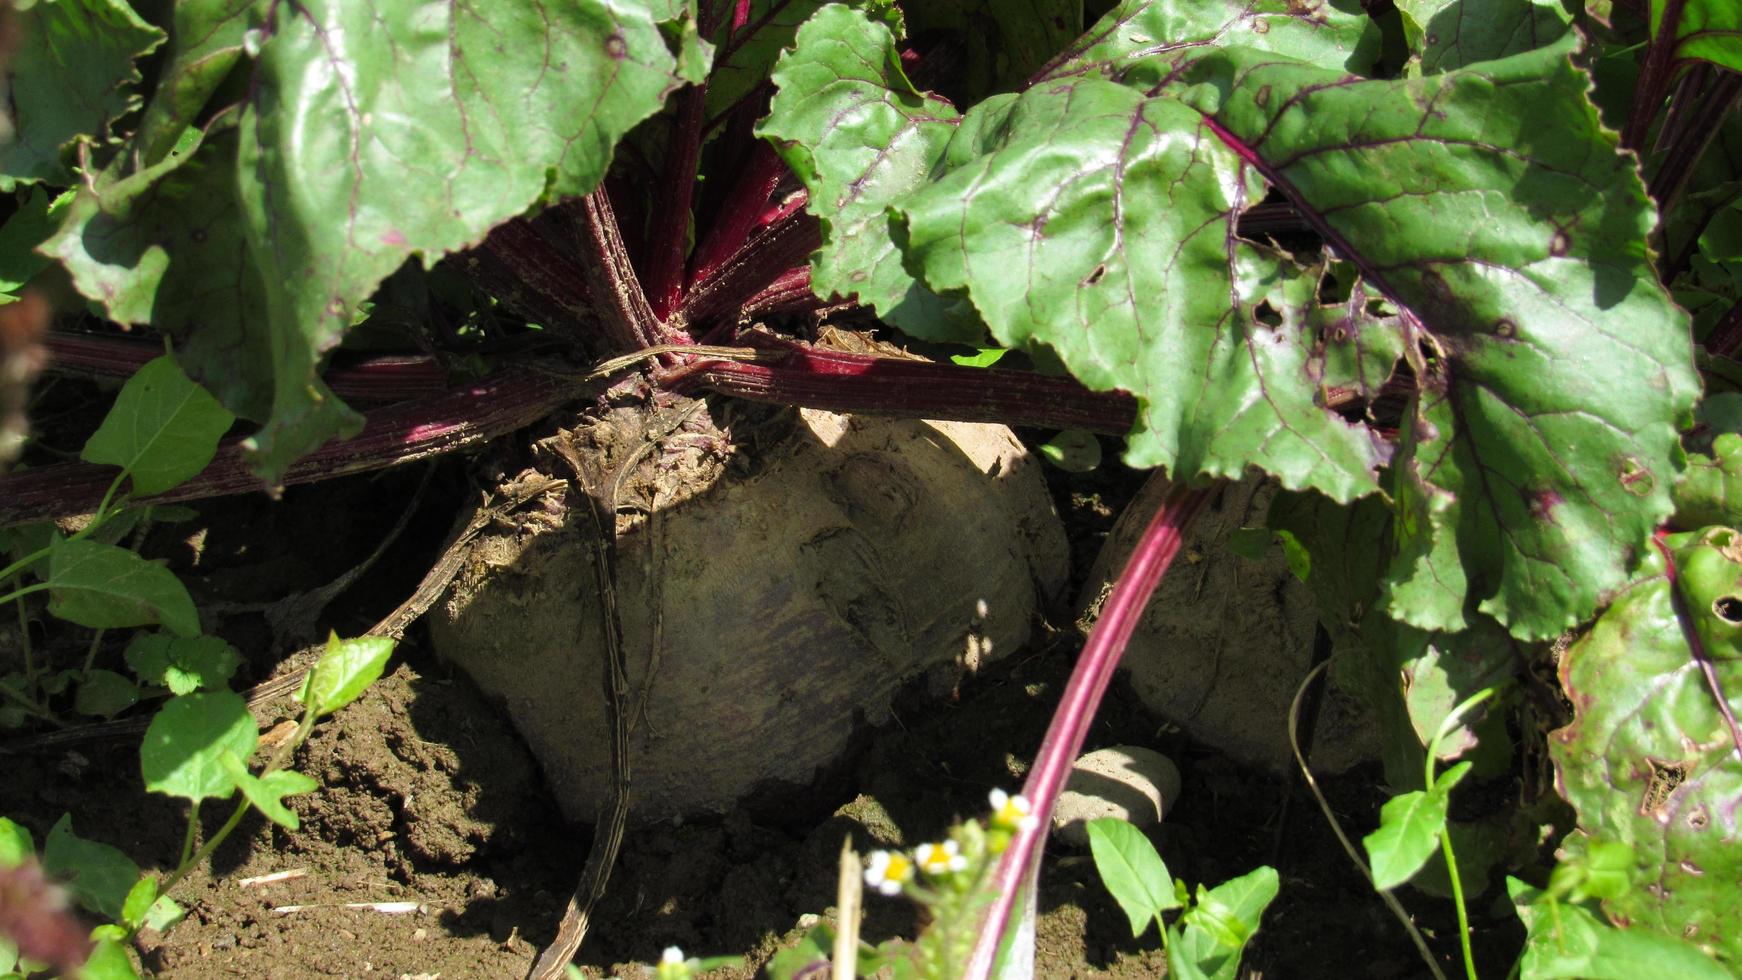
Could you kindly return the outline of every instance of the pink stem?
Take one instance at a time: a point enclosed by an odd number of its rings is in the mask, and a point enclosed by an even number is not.
[[[588,294],[603,300],[595,308],[601,315],[614,350],[626,352],[667,342],[667,330],[652,308],[624,244],[613,206],[607,193],[602,188],[574,201],[573,215],[587,260],[583,263],[587,276]]]
[[[1659,113],[1671,79],[1677,31],[1685,0],[1665,0],[1651,41],[1647,47],[1626,121],[1621,134],[1621,147],[1641,152],[1651,125]]]
[[[714,268],[710,275],[699,279],[690,290],[673,321],[677,325],[687,326],[700,325],[714,317],[737,312],[741,306],[795,266],[805,262],[821,243],[820,222],[798,208],[789,211],[749,239],[728,259]]]
[[[750,400],[846,412],[867,412],[943,420],[988,421],[1053,428],[1078,428],[1111,434],[1127,434],[1135,421],[1136,401],[1124,392],[1092,392],[1073,379],[1024,371],[978,368],[901,358],[845,353],[804,346],[753,333],[740,338],[740,342],[786,352],[778,363],[703,361],[671,370],[658,377],[662,384],[682,389],[699,388]]]
[[[659,203],[656,209],[645,286],[647,297],[654,315],[663,322],[683,298],[685,279],[685,262],[692,215],[692,203],[703,131],[706,85],[694,85],[677,94],[677,119],[667,149]]]
[[[1126,646],[1159,582],[1183,545],[1183,535],[1217,489],[1192,490],[1175,483],[1136,546],[1092,630],[1054,714],[1023,790],[1039,819],[1034,827],[1017,833],[993,875],[994,899],[984,918],[965,976],[970,980],[988,980],[1009,919],[1024,880],[1032,887],[1053,809]]]
[[[741,250],[755,229],[765,206],[785,171],[776,151],[767,141],[759,141],[751,148],[749,158],[726,196],[726,203],[714,220],[706,237],[695,253],[688,282],[692,285],[715,276],[720,267]]]
[[[752,320],[778,313],[800,312],[815,309],[825,304],[825,300],[816,296],[810,285],[810,268],[806,265],[790,269],[778,276],[762,290],[744,301],[741,307],[741,314]]]
[[[283,479],[286,485],[315,482],[350,474],[378,470],[476,446],[538,420],[575,394],[571,386],[549,375],[510,369],[422,401],[402,403],[370,414],[363,430],[350,440],[334,440],[293,464]],[[89,513],[96,508],[114,477],[115,467],[84,463],[63,463],[0,476],[0,527]],[[211,465],[185,484],[140,502],[165,503],[268,490],[269,486],[251,471],[239,439],[228,439],[220,447]]]
[[[322,377],[335,393],[348,401],[388,403],[444,392],[448,387],[446,370],[435,357],[427,355],[389,355],[368,358],[329,368]],[[164,353],[161,342],[138,337],[52,332],[44,343],[50,355],[48,371],[97,378],[129,378],[146,363]]]

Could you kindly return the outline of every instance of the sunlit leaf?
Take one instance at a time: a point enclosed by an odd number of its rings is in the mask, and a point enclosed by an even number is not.
[[[258,739],[258,728],[242,696],[228,690],[187,695],[169,699],[153,718],[140,750],[141,770],[147,790],[197,801],[209,798],[228,798],[235,790],[237,784],[220,760],[226,751],[244,759],[252,755]]]
[[[157,494],[181,484],[207,466],[234,418],[211,394],[186,377],[173,357],[166,355],[148,362],[127,381],[98,430],[87,440],[80,457],[86,461],[119,466],[128,471],[135,492],[144,495]]]

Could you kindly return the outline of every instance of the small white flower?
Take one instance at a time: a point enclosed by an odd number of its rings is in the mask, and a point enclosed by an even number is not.
[[[928,843],[920,845],[915,852],[915,858],[919,868],[929,875],[937,875],[964,870],[968,863],[966,858],[960,854],[957,842],[953,840],[946,840],[940,845]]]
[[[993,789],[989,797],[993,813],[990,821],[994,826],[1010,831],[1030,831],[1036,828],[1039,822],[1033,811],[1031,803],[1021,794],[1011,795],[1000,789]]]
[[[870,854],[864,873],[864,878],[867,885],[888,896],[897,895],[902,889],[903,885],[914,877],[914,864],[904,853],[879,850]]]
[[[662,963],[669,964],[681,964],[685,962],[685,958],[680,948],[675,946],[670,946],[663,951],[662,958]]]

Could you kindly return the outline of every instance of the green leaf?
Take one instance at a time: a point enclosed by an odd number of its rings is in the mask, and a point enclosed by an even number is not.
[[[165,931],[185,917],[185,911],[173,900],[166,895],[159,895],[159,880],[153,876],[144,876],[136,883],[128,893],[124,903],[121,921],[131,929],[150,928],[159,931]]]
[[[1742,854],[1733,846],[1730,815],[1742,791],[1742,764],[1728,726],[1690,648],[1687,636],[1700,636],[1732,712],[1742,712],[1742,662],[1734,600],[1742,585],[1742,537],[1729,528],[1712,528],[1702,533],[1674,535],[1666,540],[1679,571],[1674,585],[1665,577],[1661,558],[1653,557],[1647,576],[1619,595],[1586,634],[1560,660],[1560,681],[1575,711],[1573,721],[1548,739],[1561,791],[1578,815],[1578,828],[1565,847],[1619,844],[1629,847],[1637,860],[1630,877],[1653,884],[1607,899],[1606,912],[1630,926],[1688,940],[1728,958],[1742,957],[1742,912],[1729,883],[1742,877]]]
[[[1515,906],[1529,933],[1521,964],[1521,976],[1534,980],[1569,978],[1584,980],[1727,980],[1734,975],[1690,943],[1637,928],[1620,929],[1606,924],[1584,906],[1557,902],[1510,876],[1506,881]]]
[[[1141,405],[1127,460],[1188,475],[1234,476],[1257,464],[1291,488],[1313,487],[1340,501],[1375,490],[1382,453],[1365,427],[1348,424],[1316,399],[1315,375],[1318,270],[1229,233],[1233,217],[1273,189],[1287,196],[1362,277],[1355,285],[1396,308],[1418,391],[1395,466],[1401,522],[1390,613],[1422,628],[1459,630],[1470,600],[1525,639],[1553,636],[1593,610],[1600,595],[1623,584],[1639,543],[1669,511],[1669,489],[1681,461],[1676,435],[1698,392],[1685,323],[1645,260],[1653,213],[1633,170],[1586,100],[1587,77],[1569,62],[1572,36],[1548,48],[1428,78],[1369,82],[1245,50],[1206,48],[1178,81],[1151,94],[1092,77],[1063,78],[969,115],[948,151],[948,175],[894,205],[907,230],[906,260],[935,291],[965,290],[1002,344],[1048,343],[1089,387],[1129,389]],[[1557,353],[1576,348],[1589,354],[1575,365]]]
[[[189,127],[193,126],[216,88],[242,57],[244,39],[256,0],[179,0],[174,5],[166,61],[133,142],[142,162],[148,166],[162,161]]]
[[[10,869],[18,866],[34,856],[35,848],[32,836],[27,829],[8,818],[0,817],[0,869]]]
[[[1450,791],[1471,767],[1469,762],[1461,762],[1442,773],[1429,790],[1408,792],[1393,798],[1382,807],[1380,827],[1362,839],[1372,869],[1374,888],[1381,890],[1391,889],[1409,880],[1438,849],[1440,835],[1445,828]]]
[[[296,699],[318,718],[333,713],[353,701],[372,683],[380,677],[394,648],[394,640],[387,637],[369,636],[342,640],[333,632],[321,658],[310,671]]]
[[[585,0],[550,9],[527,6],[368,6],[331,2],[299,5],[262,26],[254,77],[235,129],[213,134],[192,158],[164,157],[172,166],[120,197],[83,194],[51,247],[68,266],[79,289],[124,323],[148,322],[174,336],[185,366],[235,412],[268,423],[253,439],[254,463],[272,480],[296,457],[361,423],[318,379],[319,358],[338,342],[375,286],[414,255],[433,258],[476,243],[486,230],[542,201],[584,193],[596,187],[622,134],[658,110],[670,91],[703,75],[709,56],[683,0]]]
[[[1182,916],[1177,934],[1169,941],[1167,951],[1170,974],[1203,977],[1213,980],[1233,980],[1238,974],[1240,957],[1246,944],[1259,927],[1263,913],[1279,890],[1279,877],[1273,868],[1262,867],[1208,890],[1199,884],[1194,906]]]
[[[79,684],[74,703],[75,710],[82,715],[109,718],[138,702],[139,692],[137,685],[131,680],[116,672],[100,669],[93,669],[86,674]]]
[[[1734,71],[1742,71],[1742,9],[1731,0],[1686,0],[1677,4],[1679,18],[1674,25],[1674,58],[1706,60]],[[1651,0],[1650,25],[1654,42],[1665,29],[1666,0]]]
[[[975,354],[957,354],[950,357],[951,362],[960,366],[989,367],[998,362],[1009,351],[1005,348],[997,347],[979,349]]]
[[[771,980],[789,980],[813,964],[820,962],[826,963],[831,959],[834,936],[833,930],[828,923],[820,923],[806,932],[795,945],[781,950],[770,959],[766,968]]]
[[[125,652],[126,663],[143,682],[165,686],[175,695],[184,695],[200,689],[223,690],[241,663],[240,654],[226,641],[213,636],[180,637],[159,633],[140,632],[133,636]]]
[[[73,197],[70,191],[54,196],[39,188],[33,188],[14,214],[0,228],[0,293],[16,295],[30,279],[50,264],[50,259],[34,250],[46,240],[65,213]]]
[[[795,48],[781,57],[772,77],[778,90],[756,135],[774,140],[783,158],[809,190],[808,210],[824,223],[824,244],[811,260],[812,289],[820,296],[854,297],[875,308],[882,319],[918,337],[974,343],[984,335],[970,311],[925,289],[904,269],[885,214],[889,204],[922,185],[955,130],[958,114],[943,98],[919,93],[903,72],[891,29],[856,10],[832,3],[823,7],[799,29]]]
[[[257,777],[250,773],[243,761],[233,752],[226,750],[218,756],[219,762],[250,803],[272,822],[291,830],[299,829],[298,815],[283,805],[282,799],[287,796],[311,792],[319,787],[319,783],[307,775],[290,770],[276,770]]]
[[[164,32],[146,23],[124,0],[42,0],[19,9],[13,26],[20,43],[10,60],[9,78],[13,128],[11,144],[0,144],[0,191],[10,192],[18,183],[46,182],[63,186],[74,183],[66,152],[72,142],[82,137],[103,148],[109,141],[108,126],[141,103],[136,88],[140,76],[133,62],[162,44]]]
[[[44,846],[43,865],[48,873],[66,883],[79,903],[92,911],[113,920],[121,918],[126,898],[140,876],[140,869],[126,854],[113,846],[80,838],[73,832],[71,815],[62,816],[51,829]]]
[[[88,462],[120,466],[130,474],[134,492],[143,495],[157,494],[177,486],[205,468],[235,418],[213,396],[188,378],[171,355],[164,355],[147,363],[126,382],[101,426],[86,443],[80,457]]]
[[[1038,447],[1042,457],[1055,466],[1067,472],[1078,473],[1091,472],[1100,465],[1102,456],[1100,442],[1094,434],[1084,430],[1073,429],[1063,431]]]
[[[1154,847],[1142,833],[1128,822],[1115,818],[1100,818],[1089,822],[1086,826],[1093,858],[1104,884],[1127,915],[1134,937],[1140,936],[1152,921],[1162,928],[1161,913],[1178,906],[1171,875]]]
[[[147,790],[198,802],[208,798],[228,798],[237,786],[220,759],[227,750],[242,759],[252,755],[258,740],[258,728],[242,696],[228,690],[186,695],[170,699],[152,719],[140,751],[141,770]]]
[[[1328,3],[1313,8],[1311,16],[1301,16],[1302,8],[1285,0],[1234,2],[1227,0],[1126,0],[1104,15],[1077,43],[1070,46],[1041,82],[1061,80],[1090,73],[1145,88],[1175,74],[1218,45],[1237,43],[1251,50],[1276,54],[1290,60],[1355,73],[1370,71],[1380,50],[1380,30],[1365,16]]]
[[[161,624],[184,636],[199,634],[199,615],[184,585],[163,565],[145,560],[132,551],[91,540],[57,540],[51,553],[47,583],[51,588],[49,611],[57,617],[91,628],[113,628]]]
[[[93,932],[94,946],[79,974],[81,980],[138,980],[138,974],[134,969],[132,960],[128,952],[125,931],[113,926],[99,926]]]
[[[1558,40],[1569,31],[1570,20],[1558,4],[1521,0],[1400,0],[1397,4],[1410,46],[1418,51],[1420,72],[1433,74],[1536,49]]]
[[[1688,467],[1677,481],[1674,492],[1675,508],[1673,523],[1678,528],[1695,529],[1715,524],[1734,526],[1742,522],[1742,436],[1729,431],[1713,439],[1712,455],[1690,455]]]

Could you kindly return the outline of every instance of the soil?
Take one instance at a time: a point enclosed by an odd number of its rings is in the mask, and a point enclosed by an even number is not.
[[[147,968],[170,977],[274,976],[521,977],[552,933],[588,852],[589,828],[566,824],[509,721],[461,676],[436,660],[415,628],[384,678],[356,703],[323,723],[295,763],[323,788],[293,802],[302,826],[292,833],[250,816],[209,867],[177,889],[190,916],[166,935],[144,933],[139,948]],[[718,819],[632,826],[578,962],[589,976],[636,976],[670,944],[696,955],[743,954],[748,966],[717,975],[744,978],[831,908],[841,840],[862,850],[937,839],[955,818],[982,813],[988,788],[1017,786],[1066,678],[1081,637],[1068,628],[994,663],[941,702],[917,684],[897,696],[890,722],[865,734],[849,770],[776,811],[737,810]],[[419,492],[422,471],[346,480],[288,493],[281,504],[238,498],[202,507],[200,521],[154,529],[145,550],[172,559],[189,579],[214,628],[254,655],[238,685],[262,680],[315,627],[356,634],[410,593],[471,486],[462,464],[448,461]],[[1268,863],[1281,871],[1282,887],[1244,959],[1246,977],[1414,977],[1426,972],[1407,937],[1348,859],[1298,779],[1251,768],[1155,720],[1121,678],[1110,692],[1087,745],[1142,744],[1169,754],[1184,774],[1182,799],[1152,836],[1176,877],[1212,884]],[[80,835],[114,844],[148,867],[172,865],[180,848],[185,807],[140,789],[136,737],[1,757],[0,810],[42,837],[64,811]],[[1043,872],[1035,970],[1038,977],[1158,977],[1166,972],[1152,933],[1135,941],[1087,856],[1051,846]],[[1048,474],[1069,534],[1075,575],[1082,576],[1140,477],[1110,462],[1089,475]],[[310,624],[268,619],[257,606],[329,581],[364,558],[407,506],[415,516],[383,558]],[[1522,937],[1497,881],[1470,903],[1482,972],[1501,976]],[[1386,794],[1376,761],[1324,781],[1335,812],[1356,837],[1372,826]],[[1399,894],[1452,974],[1457,931],[1450,903],[1405,888]],[[869,895],[865,939],[914,934],[914,906]],[[267,707],[264,726],[291,715],[289,701]],[[1501,802],[1516,791],[1503,779],[1485,790]],[[215,805],[203,818],[209,833],[228,812]]]

